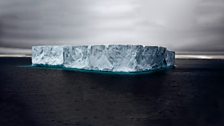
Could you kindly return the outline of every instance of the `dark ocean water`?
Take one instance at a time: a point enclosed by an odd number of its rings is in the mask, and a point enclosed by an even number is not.
[[[73,71],[68,71],[52,69],[43,69],[28,67],[31,63],[31,58],[0,58],[0,126],[79,126],[169,126],[224,126],[224,60],[176,60],[176,68],[172,70],[156,72],[156,73],[136,75],[122,75],[102,74]]]

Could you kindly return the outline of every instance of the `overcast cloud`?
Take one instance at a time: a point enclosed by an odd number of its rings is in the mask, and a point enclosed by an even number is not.
[[[91,44],[135,44],[154,45],[165,46],[176,51],[224,51],[224,0],[110,0],[112,1],[106,0],[16,0],[12,1],[6,0],[0,0],[0,47],[8,47],[29,48],[33,45],[52,44],[72,44],[76,45]]]

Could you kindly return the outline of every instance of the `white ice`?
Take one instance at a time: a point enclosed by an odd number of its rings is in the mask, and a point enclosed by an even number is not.
[[[32,64],[35,65],[52,65],[54,66],[59,65],[63,65],[64,60],[63,59],[63,47],[59,46],[33,46],[32,49]]]
[[[32,46],[32,64],[37,65],[62,66],[68,68],[73,68],[93,70],[125,72],[145,71],[147,70],[163,68],[167,67],[174,66],[175,62],[175,52],[170,51],[163,47],[152,46],[132,45],[111,45],[107,46],[103,45],[95,45],[91,46]]]

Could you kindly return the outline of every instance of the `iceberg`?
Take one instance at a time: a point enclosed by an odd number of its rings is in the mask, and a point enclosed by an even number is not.
[[[64,62],[63,53],[64,52],[63,47],[59,46],[33,46],[32,49],[32,64],[45,65],[51,65],[58,66],[63,65]]]
[[[132,45],[112,45],[104,46],[106,45],[78,46],[71,46],[67,45],[65,46],[32,46],[32,65],[37,66],[55,66],[69,68],[73,68],[89,70],[111,71],[114,72],[136,72],[152,70],[170,67],[173,67],[175,64],[175,51],[170,51],[163,47],[152,46]]]
[[[88,54],[89,54],[88,50],[88,46],[65,46],[60,48],[63,50],[63,55],[62,60],[65,61],[61,64],[63,64],[63,66],[70,68],[77,68],[81,69],[88,68],[89,64],[89,58]]]
[[[108,56],[107,50],[106,46],[102,45],[95,45],[90,47],[89,56],[89,69],[96,70],[102,70],[107,71],[108,69],[108,71],[113,69],[112,63],[109,61]]]

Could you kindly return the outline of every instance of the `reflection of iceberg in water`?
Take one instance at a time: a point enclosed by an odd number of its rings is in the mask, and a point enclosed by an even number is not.
[[[174,66],[175,60],[175,52],[169,51],[166,48],[154,46],[128,45],[111,45],[107,46],[103,45],[95,45],[91,46],[32,46],[32,65],[61,66],[68,68],[74,68],[90,70],[110,71],[119,72],[127,72],[144,71],[157,69],[169,67]]]

